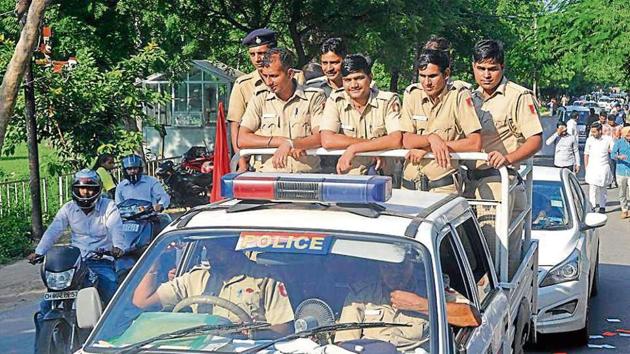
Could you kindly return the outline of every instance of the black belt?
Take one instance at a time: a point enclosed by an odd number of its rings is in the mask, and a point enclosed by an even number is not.
[[[428,191],[432,189],[452,185],[454,184],[454,174],[450,174],[434,181],[429,180],[425,175],[421,176],[419,181],[410,180],[402,178],[402,185],[405,189],[412,190]]]
[[[489,177],[497,176],[501,176],[499,170],[492,168],[484,169],[478,170],[480,169],[468,170],[468,178],[472,180],[478,180]],[[518,179],[518,183],[524,183],[519,173],[513,168],[507,166],[508,175],[514,176]]]

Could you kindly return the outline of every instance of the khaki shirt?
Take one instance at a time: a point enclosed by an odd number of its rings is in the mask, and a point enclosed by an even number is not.
[[[482,143],[484,152],[498,151],[504,155],[513,152],[524,143],[527,138],[542,133],[542,128],[538,111],[538,104],[531,91],[510,81],[504,76],[496,91],[486,100],[483,96],[483,90],[480,86],[473,93],[473,101],[482,126]],[[477,168],[488,168],[488,164],[480,163]]]
[[[218,296],[236,304],[248,313],[255,321],[265,321],[273,325],[286,323],[294,320],[294,314],[283,283],[267,277],[254,277],[243,275],[237,275],[223,282]],[[168,308],[172,307],[185,298],[201,295],[218,295],[216,294],[204,294],[208,283],[211,277],[211,270],[206,268],[199,268],[160,285],[156,291],[163,307]],[[212,314],[225,317],[233,321],[239,320],[235,314],[219,306],[213,306]],[[198,305],[192,305],[194,313],[198,311]]]
[[[422,88],[420,84],[412,84],[405,91],[403,102],[401,118],[401,125],[405,131],[413,132],[420,135],[436,134],[445,141],[455,141],[482,129],[474,107],[470,91],[464,87],[448,83],[434,103]],[[453,173],[457,170],[458,164],[456,160],[451,161],[452,168],[442,168],[433,160],[425,159],[419,165],[407,162],[404,171],[404,178],[410,180],[417,180],[421,175],[425,175],[431,180],[436,180]]]
[[[371,88],[367,105],[362,114],[353,107],[350,99],[344,90],[334,91],[327,100],[319,130],[328,130],[355,138],[374,139],[402,130],[400,123],[400,101],[397,94]],[[373,159],[368,157],[354,157],[350,174],[363,174]]]
[[[226,121],[235,122],[240,122],[250,100],[255,93],[261,91],[268,91],[268,89],[258,71],[259,70],[254,70],[253,72],[239,77],[234,84],[230,96]],[[294,70],[294,77],[300,84],[304,82],[304,76],[302,71],[298,70]]]
[[[335,336],[335,342],[345,341],[364,338],[369,339],[383,340],[395,345],[398,349],[406,351],[412,350],[420,346],[428,340],[429,329],[428,314],[421,314],[411,311],[396,310],[392,307],[390,293],[381,284],[367,283],[362,283],[357,290],[352,290],[346,299],[338,323],[349,323],[354,322],[363,323],[384,322],[406,324],[410,324],[410,327],[371,328],[342,331],[337,332]],[[471,302],[464,296],[450,287],[448,276],[444,275],[445,286],[444,293],[446,302],[471,304]],[[420,296],[426,297],[426,295],[418,294]]]
[[[306,137],[313,134],[319,125],[326,100],[323,90],[297,85],[293,96],[285,102],[279,99],[275,94],[268,91],[258,91],[251,101],[242,119],[241,125],[249,129],[258,135],[268,137],[275,136],[293,139]],[[275,169],[272,165],[271,156],[258,157],[254,165],[256,171],[265,172],[317,172],[320,168],[320,161],[318,156],[303,156],[298,161],[288,156],[287,167],[283,169]]]

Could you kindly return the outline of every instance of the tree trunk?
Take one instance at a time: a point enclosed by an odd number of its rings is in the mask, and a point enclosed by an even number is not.
[[[43,227],[41,201],[40,179],[39,166],[38,143],[37,134],[36,109],[33,76],[32,62],[27,64],[25,75],[24,93],[25,97],[25,114],[27,133],[27,140],[29,160],[29,167],[30,175],[29,182],[31,197],[31,216],[32,220],[31,239],[40,239],[43,233]]]
[[[298,29],[298,25],[301,21],[301,17],[300,10],[302,5],[301,1],[291,1],[290,18],[288,25],[289,33],[291,38],[293,42],[296,53],[297,59],[296,68],[300,69],[308,62],[303,44],[301,40],[301,35]]]
[[[38,43],[40,23],[45,11],[45,0],[33,0],[30,6],[25,24],[22,30],[13,55],[9,63],[0,88],[0,151],[2,148],[7,128],[14,109],[18,90],[22,80],[26,66],[31,61],[33,50]]]
[[[398,69],[392,69],[391,72],[391,77],[390,81],[389,90],[391,92],[396,92],[398,91],[399,71]]]

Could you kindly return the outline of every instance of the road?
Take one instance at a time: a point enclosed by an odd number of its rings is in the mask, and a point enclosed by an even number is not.
[[[609,221],[600,233],[601,246],[600,251],[600,282],[599,295],[591,300],[591,311],[589,331],[592,335],[600,334],[606,331],[613,331],[619,328],[630,329],[630,302],[627,292],[630,287],[630,257],[627,252],[630,248],[630,221],[620,219],[617,197],[617,189],[608,191],[609,202],[607,210]],[[44,291],[39,274],[39,268],[30,265],[23,260],[14,264],[0,268],[0,278],[3,282],[0,291],[0,353],[32,353],[34,337],[33,314],[38,309],[38,300]],[[630,353],[630,337],[615,336],[590,341],[594,344],[611,344],[617,349],[596,349],[567,347],[568,336],[541,336],[543,344],[531,349],[528,353],[599,353],[603,352]],[[554,128],[555,119],[547,118],[543,120],[546,134]],[[545,146],[540,155],[552,155],[554,151]],[[607,323],[606,318],[619,318],[621,323]],[[537,160],[546,164],[550,163],[550,159],[544,157]]]

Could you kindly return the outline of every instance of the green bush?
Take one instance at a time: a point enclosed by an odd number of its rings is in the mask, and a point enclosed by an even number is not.
[[[26,256],[32,248],[30,237],[31,227],[30,218],[25,218],[23,213],[13,213],[8,215],[3,215],[0,219],[0,264],[4,264],[16,258]]]

